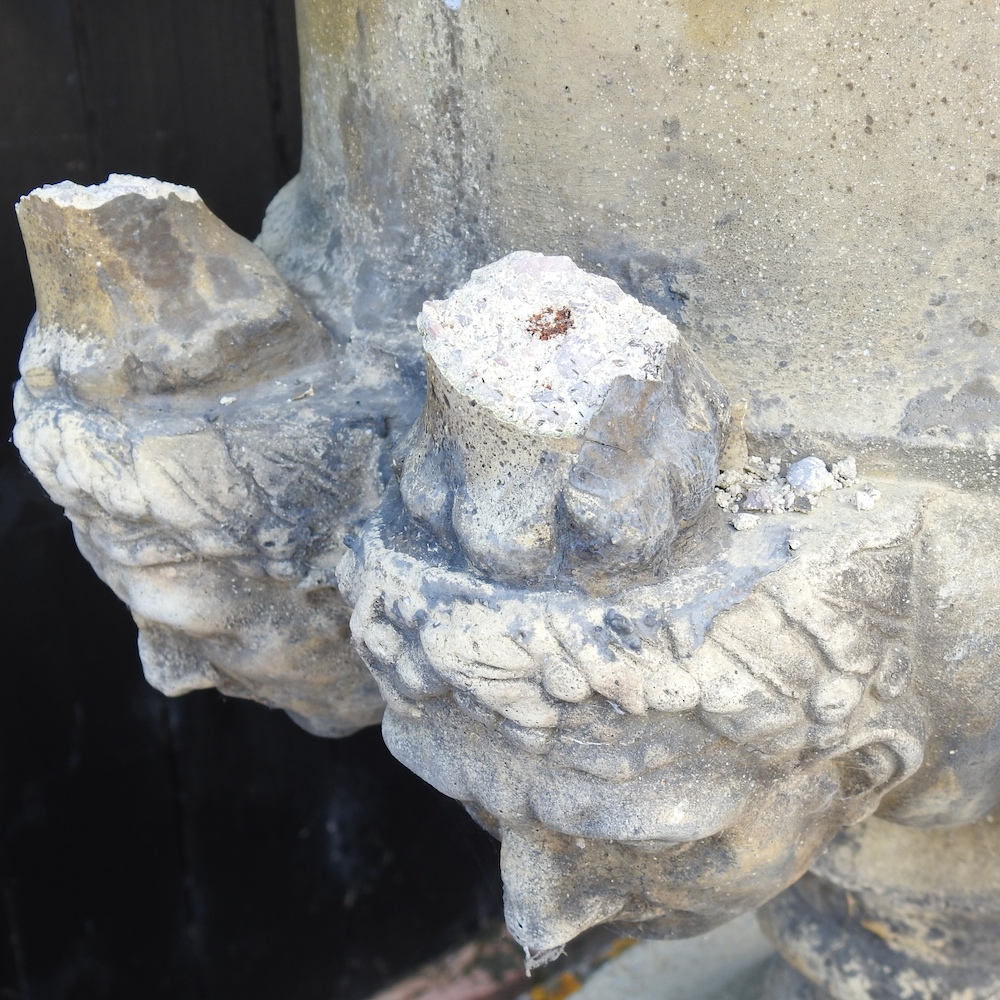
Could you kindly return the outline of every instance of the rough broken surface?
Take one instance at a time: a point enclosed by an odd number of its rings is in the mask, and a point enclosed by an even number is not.
[[[662,575],[675,535],[711,494],[729,418],[727,397],[666,320],[628,297],[607,280],[587,274],[568,260],[523,252],[510,255],[474,274],[470,284],[443,302],[428,302],[420,319],[427,347],[428,398],[422,419],[412,434],[399,485],[404,506],[445,548],[496,578],[541,580],[567,574],[584,587],[598,591],[627,570],[636,582]],[[529,328],[534,317],[558,314],[566,308],[575,325],[541,342]]]
[[[376,361],[335,345],[293,295],[258,248],[224,227],[191,190],[138,178],[115,177],[106,185],[84,189],[66,182],[23,198],[18,207],[39,304],[22,355],[14,438],[26,463],[73,522],[79,546],[101,576],[130,607],[139,627],[139,648],[146,677],[171,696],[208,685],[281,708],[317,734],[343,735],[377,721],[383,708],[376,687],[349,645],[348,612],[333,579],[346,533],[356,530],[380,494],[388,472],[387,449],[412,419],[417,393],[404,387],[391,361]]]
[[[73,208],[83,211],[90,211],[125,195],[134,194],[149,200],[164,199],[171,195],[193,203],[200,202],[201,198],[193,188],[174,184],[153,178],[147,178],[111,173],[105,183],[88,186],[82,186],[69,180],[37,188],[25,198],[34,198],[50,202],[62,208]]]
[[[532,432],[554,436],[578,436],[584,431],[604,401],[615,378],[624,376],[637,381],[663,381],[669,352],[679,338],[675,327],[662,315],[625,294],[614,281],[586,273],[565,257],[549,257],[522,251],[474,272],[468,281],[444,300],[425,303],[418,322],[425,349],[444,379],[501,420]]]

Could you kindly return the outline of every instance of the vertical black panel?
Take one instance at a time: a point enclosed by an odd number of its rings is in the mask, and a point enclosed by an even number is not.
[[[147,0],[68,0],[80,68],[81,91],[92,149],[95,178],[102,179],[111,171],[153,176],[197,186],[211,208],[238,231],[255,236],[267,201],[298,167],[297,130],[287,120],[298,120],[294,34],[290,3],[279,4],[286,12],[280,17],[272,0]]]
[[[70,15],[89,144],[91,174],[95,180],[104,178],[109,171],[154,174],[169,180],[184,157],[184,111],[178,99],[179,72],[171,6],[166,0],[136,3],[125,0],[66,0]],[[206,93],[206,107],[211,105],[213,93]]]
[[[80,181],[89,179],[86,133],[70,22],[65,0],[4,0],[0,5],[0,386],[9,386],[16,376],[16,358],[25,327],[34,308],[27,264],[13,211],[14,201],[35,186],[68,178]],[[9,400],[0,403],[0,435],[6,439],[11,423]]]
[[[279,173],[284,178],[298,169],[302,138],[297,37],[294,4],[283,0],[264,0],[265,32],[265,43],[267,47],[267,69],[273,128],[274,149]]]
[[[316,1000],[366,997],[388,979],[474,933],[497,914],[499,891],[497,850],[490,838],[474,827],[457,804],[433,792],[389,757],[375,729],[338,741],[319,741],[276,714],[263,721],[261,707],[209,696],[172,704],[184,803],[183,818],[197,953],[207,996]]]
[[[127,613],[75,553],[67,525],[26,476],[8,467],[0,478],[4,529],[0,544],[0,601],[5,619],[3,667],[0,671],[0,806],[6,933],[1,945],[15,974],[7,995],[39,1000],[134,995],[173,997],[193,994],[190,971],[175,961],[178,923],[182,912],[182,878],[175,834],[172,784],[163,747],[160,699],[143,684],[135,665],[134,629]]]
[[[354,1000],[482,928],[499,914],[497,846],[454,803],[431,790],[389,757],[375,728],[339,742],[318,739],[295,727],[283,714],[205,691],[168,701],[144,684],[135,659],[135,631],[124,609],[76,554],[66,525],[24,474],[0,474],[0,598],[7,636],[0,678],[0,834],[0,996],[29,1000],[132,1000],[136,997],[184,1000]]]

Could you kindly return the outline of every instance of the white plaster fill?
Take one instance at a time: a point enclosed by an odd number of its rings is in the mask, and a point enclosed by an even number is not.
[[[31,195],[61,207],[91,210],[124,195],[137,194],[152,200],[166,197],[172,194],[185,201],[198,203],[202,200],[197,191],[192,188],[158,180],[122,174],[111,174],[105,183],[85,187],[68,180],[38,188]]]

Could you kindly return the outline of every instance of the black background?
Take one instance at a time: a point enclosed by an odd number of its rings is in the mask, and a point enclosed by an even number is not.
[[[147,686],[141,677],[130,616],[77,554],[68,524],[21,465],[8,439],[12,420],[9,398],[19,346],[33,307],[33,292],[11,205],[32,187],[61,180],[96,183],[113,170],[194,185],[221,219],[249,238],[257,233],[266,203],[297,168],[300,138],[293,0],[0,0],[0,382],[3,386],[0,473],[0,1000],[148,1000],[326,1000],[359,998],[497,918],[500,903],[496,845],[452,802],[431,791],[388,756],[375,729],[342,741],[324,741],[298,730],[283,714],[206,691],[169,701]]]

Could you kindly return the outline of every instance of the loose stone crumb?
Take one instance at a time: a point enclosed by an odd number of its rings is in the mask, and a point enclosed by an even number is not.
[[[842,460],[834,463],[831,467],[831,471],[835,479],[843,486],[849,485],[856,481],[857,477],[857,467],[855,458],[852,455]]]
[[[870,484],[865,484],[849,498],[859,511],[868,511],[874,509],[875,504],[881,495],[880,491]]]
[[[737,513],[733,518],[733,526],[737,531],[750,530],[756,527],[760,520],[758,515],[747,513]]]
[[[750,455],[743,468],[721,470],[715,484],[715,500],[719,507],[737,516],[786,513],[790,511],[808,514],[816,508],[820,495],[827,492],[844,491],[857,482],[857,460],[849,456],[828,466],[820,457],[811,456],[791,462],[784,477],[780,473],[782,461],[774,455],[766,461],[760,456]],[[846,497],[860,510],[871,510],[879,492],[867,485]],[[751,522],[741,522],[751,527]]]
[[[795,489],[800,490],[809,495],[815,495],[835,485],[836,481],[834,476],[828,469],[825,462],[816,456],[809,456],[793,463],[788,469],[786,475],[786,481]]]

